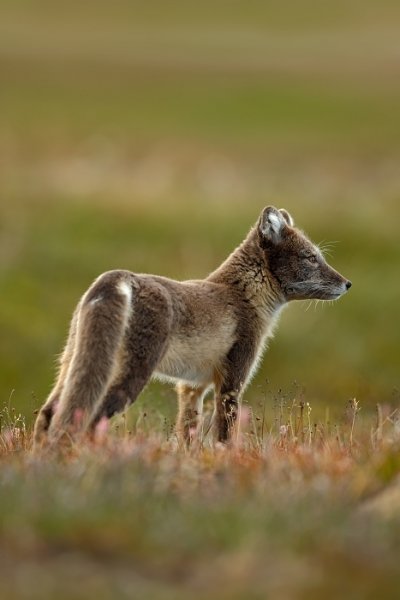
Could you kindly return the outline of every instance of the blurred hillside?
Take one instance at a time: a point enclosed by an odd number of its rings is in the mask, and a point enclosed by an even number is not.
[[[155,272],[180,279],[205,276],[239,243],[266,203],[286,207],[316,242],[333,241],[331,263],[353,281],[351,293],[333,306],[294,304],[287,310],[261,369],[246,397],[257,403],[282,388],[290,399],[302,389],[314,409],[341,411],[347,399],[356,396],[365,410],[377,403],[398,403],[399,373],[398,307],[400,298],[398,225],[400,214],[400,6],[397,1],[339,1],[334,3],[237,1],[201,2],[61,2],[0,2],[0,331],[0,397],[30,415],[48,393],[54,374],[54,355],[60,352],[75,303],[94,277],[108,268]],[[149,386],[139,406],[155,404],[169,419],[174,413],[173,394],[164,387]]]

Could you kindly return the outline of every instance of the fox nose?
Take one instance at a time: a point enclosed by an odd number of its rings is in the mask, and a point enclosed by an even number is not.
[[[352,286],[352,282],[349,280],[348,280],[345,285],[346,285],[346,289],[349,290]]]

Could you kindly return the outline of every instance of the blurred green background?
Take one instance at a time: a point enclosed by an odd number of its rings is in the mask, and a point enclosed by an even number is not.
[[[289,399],[302,392],[316,410],[341,410],[349,397],[357,397],[365,412],[379,403],[398,403],[400,349],[398,331],[400,249],[399,244],[400,190],[400,4],[396,1],[287,2],[233,1],[63,2],[10,0],[0,2],[0,388],[2,401],[23,410],[29,420],[50,389],[54,374],[54,357],[62,348],[73,308],[82,293],[99,273],[112,267],[158,273],[178,279],[204,277],[239,243],[267,203],[285,207],[316,242],[333,241],[331,263],[354,283],[350,294],[332,306],[293,304],[282,317],[281,326],[246,397],[255,404],[266,396],[271,403],[280,387]],[[157,407],[169,420],[176,413],[172,390],[151,384],[137,404]]]

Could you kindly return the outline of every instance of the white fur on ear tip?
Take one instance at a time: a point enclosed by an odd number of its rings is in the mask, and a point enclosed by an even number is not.
[[[274,233],[277,234],[279,233],[281,228],[282,224],[281,220],[278,215],[272,212],[268,215],[268,222],[269,222]]]

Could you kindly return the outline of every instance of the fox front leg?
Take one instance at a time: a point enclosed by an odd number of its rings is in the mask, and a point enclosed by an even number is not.
[[[216,394],[215,398],[216,406],[216,419],[217,437],[218,441],[224,443],[228,442],[231,438],[237,419],[241,397],[254,359],[254,348],[253,343],[246,342],[236,342],[228,354],[225,367],[225,372],[221,380],[216,386]]]

